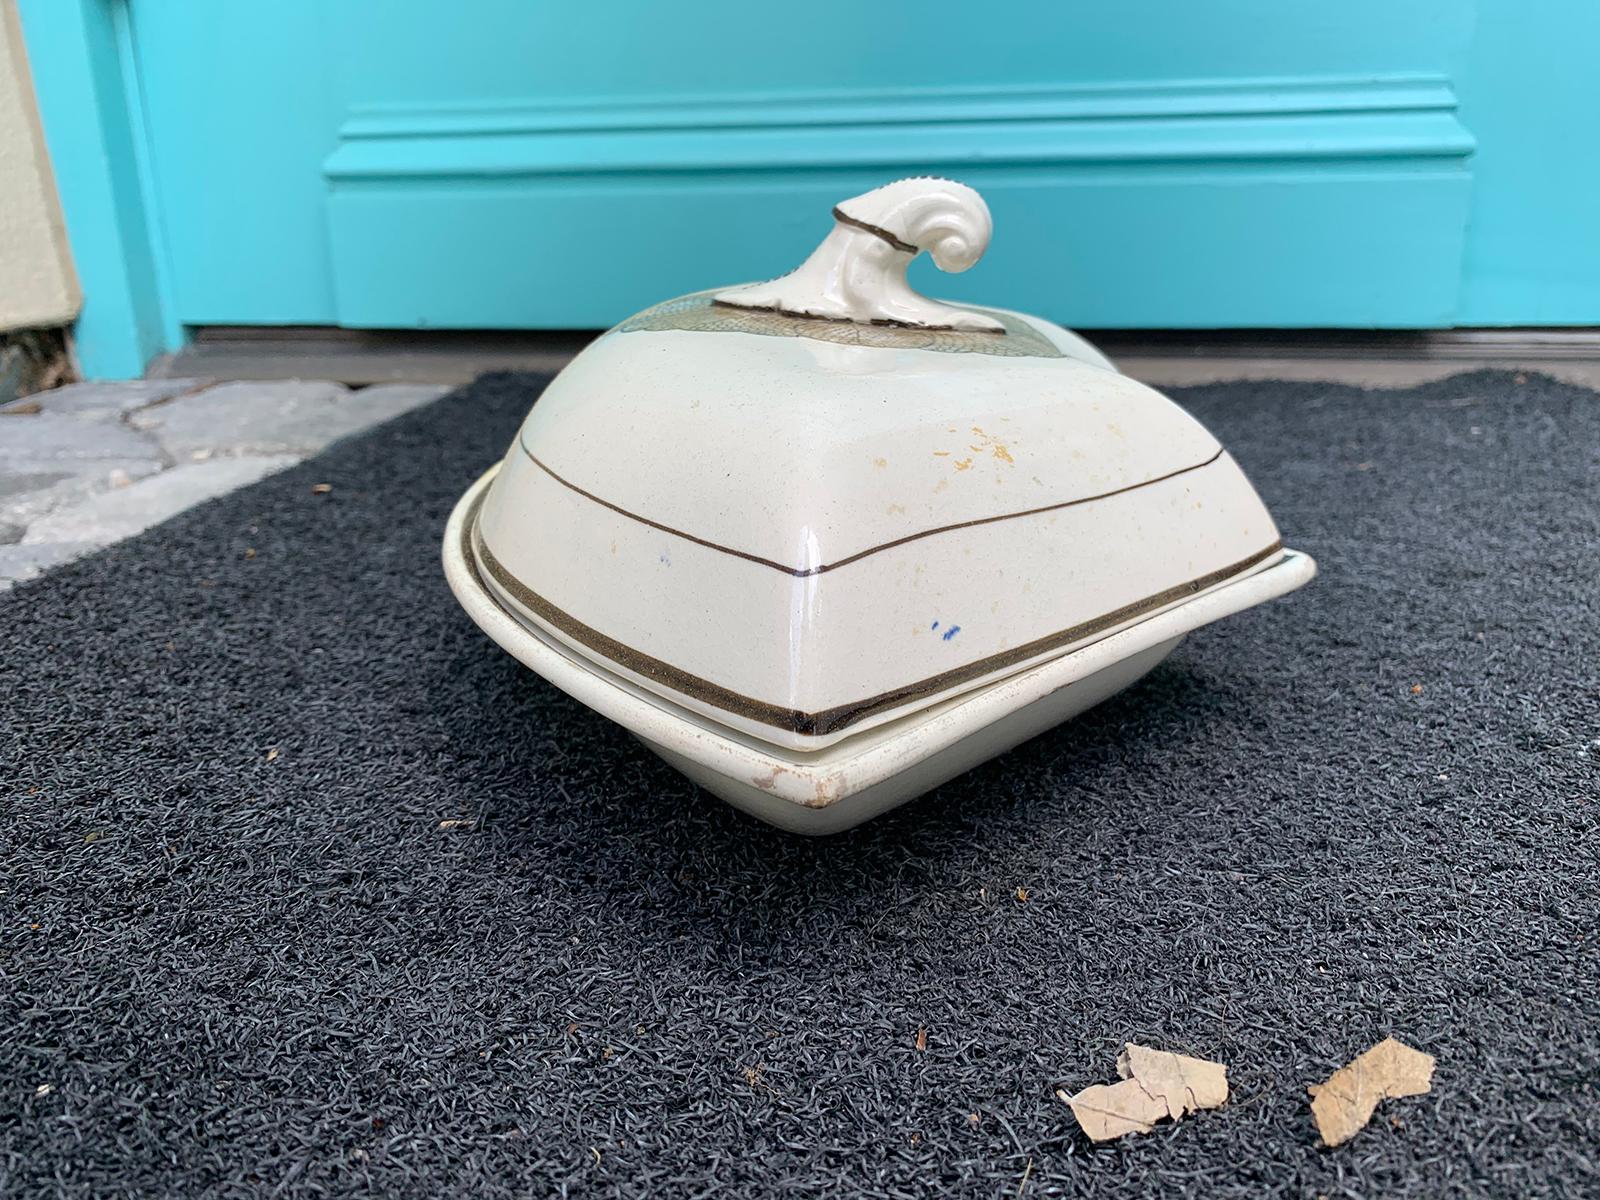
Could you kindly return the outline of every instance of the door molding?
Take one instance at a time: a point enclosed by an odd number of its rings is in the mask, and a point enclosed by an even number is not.
[[[1458,118],[1455,88],[1443,74],[1156,81],[1128,85],[739,93],[652,101],[625,96],[584,102],[359,106],[349,111],[322,169],[329,186],[329,240],[340,323],[361,327],[605,327],[671,294],[772,276],[804,258],[836,200],[906,174],[949,174],[982,189],[995,215],[996,239],[983,269],[935,285],[952,299],[1023,308],[1081,327],[1449,326],[1458,301],[1474,139]]]
[[[1438,74],[1370,77],[1314,76],[1159,82],[1088,87],[930,89],[739,93],[672,99],[621,98],[562,103],[372,106],[354,109],[339,128],[337,146],[324,163],[324,174],[335,183],[391,179],[866,167],[889,170],[932,160],[951,165],[1172,163],[1406,159],[1462,161],[1474,151],[1474,139],[1457,117],[1458,101],[1449,79]]]
[[[141,375],[152,357],[182,345],[185,331],[175,317],[151,171],[128,0],[20,0],[19,8],[41,118],[84,302],[74,327],[74,348],[80,372],[87,378],[127,378]]]

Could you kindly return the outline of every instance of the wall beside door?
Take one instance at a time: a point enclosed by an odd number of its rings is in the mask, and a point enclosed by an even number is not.
[[[14,0],[0,0],[0,331],[60,324],[71,320],[78,312],[80,299],[36,108]]]
[[[1600,85],[1583,60],[1599,19],[1578,0],[1549,0],[1537,22],[1508,0],[1351,0],[1339,6],[1285,6],[1276,0],[1132,0],[1118,7],[1019,3],[993,13],[937,1],[867,21],[845,0],[817,0],[801,9],[733,3],[575,7],[523,0],[464,0],[446,10],[425,1],[187,5],[173,0],[24,0],[30,39],[68,79],[74,52],[116,72],[129,153],[121,193],[140,205],[147,259],[131,258],[161,338],[171,343],[188,327],[219,324],[301,324],[404,328],[579,328],[605,326],[666,295],[784,272],[825,232],[832,202],[902,174],[945,173],[979,186],[995,211],[996,239],[983,265],[959,279],[918,279],[925,291],[1030,309],[1080,327],[1443,327],[1461,323],[1600,323],[1600,247],[1580,197],[1593,194],[1600,160],[1587,152]],[[119,136],[109,102],[88,123],[55,88],[40,86],[55,156],[82,154],[73,132],[90,123],[101,142]]]

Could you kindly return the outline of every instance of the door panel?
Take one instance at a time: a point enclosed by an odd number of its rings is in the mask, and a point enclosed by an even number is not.
[[[342,117],[343,106],[333,89],[327,64],[335,57],[315,0],[278,0],[270,5],[227,1],[201,5],[173,0],[131,0],[132,36],[147,128],[153,189],[169,258],[172,301],[178,319],[187,324],[337,323],[326,223],[328,188],[317,167]]]
[[[1480,148],[1474,160],[1475,187],[1463,267],[1463,290],[1456,321],[1465,325],[1600,324],[1600,64],[1600,4],[1483,0],[1468,62],[1462,72],[1462,116],[1478,136]]]
[[[831,202],[901,174],[948,173],[982,188],[996,213],[996,242],[982,265],[962,278],[921,278],[918,286],[954,297],[1032,309],[1077,326],[1447,325],[1460,314],[1476,148],[1455,93],[1470,60],[1477,5],[1439,0],[1354,0],[1338,6],[1285,6],[1278,0],[1010,5],[989,21],[969,4],[938,2],[864,19],[859,4],[817,0],[802,9],[714,0],[682,5],[558,5],[547,0],[461,0],[447,9],[427,0],[280,0],[272,6],[127,0],[177,313],[185,323],[311,323],[403,327],[588,327],[605,325],[669,294],[787,271],[826,230]],[[1512,102],[1486,88],[1477,102],[1487,114]],[[1493,264],[1493,235],[1476,252]]]
[[[1223,177],[1180,172],[1077,171],[1070,175],[992,168],[941,171],[979,186],[990,202],[998,232],[984,263],[961,277],[941,277],[923,260],[912,269],[915,285],[926,293],[1038,311],[1070,325],[1111,327],[1447,324],[1454,309],[1467,190],[1461,178],[1419,170],[1384,178],[1378,172],[1229,172]],[[659,299],[682,292],[779,274],[798,264],[828,229],[831,204],[881,182],[882,175],[854,172],[791,178],[763,188],[741,179],[650,182],[583,180],[535,187],[525,184],[337,189],[331,206],[332,240],[342,321],[355,326],[602,327]]]

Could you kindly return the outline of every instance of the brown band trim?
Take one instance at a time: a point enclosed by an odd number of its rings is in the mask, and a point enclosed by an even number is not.
[[[901,239],[889,231],[846,214],[839,207],[833,207],[832,215],[836,222],[870,233],[883,240],[896,249],[914,256],[920,252],[920,248]]]
[[[1057,511],[1110,498],[1160,483],[1209,466],[1218,461],[1226,451],[1221,447],[1206,460],[1147,480],[1102,493],[1063,502],[936,527],[914,533],[874,546],[833,562],[809,568],[797,568],[693,535],[623,508],[592,493],[561,476],[531,452],[518,434],[518,446],[533,464],[558,483],[588,500],[646,526],[701,546],[773,569],[798,578],[823,574],[854,563],[872,555],[918,540],[956,530]]]
[[[486,489],[477,496],[463,523],[462,550],[464,559],[475,571],[480,567],[521,606],[590,651],[634,673],[709,706],[791,733],[814,737],[834,733],[864,719],[947,690],[1054,650],[1092,637],[1212,587],[1254,567],[1282,550],[1281,540],[1233,564],[1012,649],[858,701],[810,713],[751,698],[683,670],[610,638],[560,609],[521,582],[489,551],[477,529],[477,517]]]
[[[839,325],[851,325],[899,329],[914,332],[960,332],[980,337],[1007,337],[1005,330],[975,330],[959,331],[955,326],[922,324],[886,318],[874,318],[869,321],[863,321],[848,317],[828,316],[788,309],[776,304],[747,304],[719,298],[712,298],[710,306],[730,309],[736,311],[770,313],[802,321],[817,321]]]

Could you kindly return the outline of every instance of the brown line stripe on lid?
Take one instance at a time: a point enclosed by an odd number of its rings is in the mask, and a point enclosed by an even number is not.
[[[485,545],[476,524],[485,489],[476,499],[463,524],[463,555],[476,573],[480,567],[520,606],[594,653],[634,673],[709,706],[773,727],[806,736],[820,736],[838,731],[867,718],[972,681],[1046,653],[1095,636],[1173,603],[1189,598],[1257,565],[1283,549],[1280,540],[1245,559],[1025,644],[891,690],[823,710],[808,712],[756,699],[676,667],[607,636],[546,600],[510,572]]]
[[[885,328],[900,329],[912,332],[965,332],[973,336],[1006,336],[1004,330],[988,331],[982,330],[960,331],[951,325],[928,325],[885,318],[875,318],[869,321],[863,321],[848,317],[828,316],[788,309],[776,304],[746,304],[715,297],[710,303],[712,307],[725,308],[736,311],[773,314],[799,321],[818,321],[835,325],[862,325],[873,328]]]
[[[1107,499],[1160,483],[1209,466],[1218,461],[1226,451],[1221,447],[1204,461],[1170,471],[1166,474],[1099,494],[1013,512],[978,518],[923,530],[862,550],[830,563],[808,568],[797,568],[685,532],[617,505],[573,483],[552,469],[529,450],[518,434],[518,446],[532,463],[556,482],[588,500],[646,526],[701,546],[801,578],[822,574],[852,564],[877,553],[938,534],[1056,511]]]

